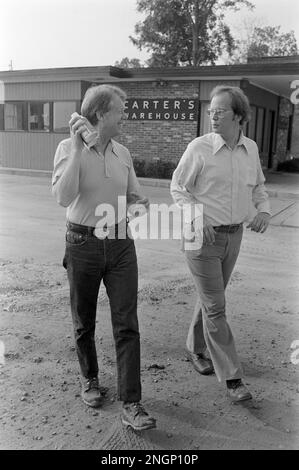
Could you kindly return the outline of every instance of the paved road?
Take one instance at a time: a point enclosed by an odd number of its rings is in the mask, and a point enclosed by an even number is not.
[[[35,260],[41,262],[57,262],[63,256],[65,224],[65,209],[59,206],[51,195],[50,180],[44,177],[32,177],[16,175],[6,175],[0,174],[0,258],[14,261],[25,259]],[[281,197],[273,197],[271,202],[273,213],[271,224],[280,227],[299,227],[299,200]],[[179,242],[176,240],[168,242],[164,240],[150,240],[136,243],[155,251],[163,251],[176,253]],[[142,188],[153,203],[172,203],[168,188],[163,188],[146,186]]]
[[[227,296],[230,317],[238,338],[238,346],[250,387],[257,399],[251,404],[233,408],[224,395],[223,389],[213,377],[203,379],[195,374],[182,357],[185,338],[194,303],[194,291],[169,289],[178,280],[191,279],[180,251],[178,240],[137,240],[140,289],[141,296],[151,292],[160,303],[143,301],[140,319],[145,365],[163,362],[166,366],[160,381],[146,367],[143,372],[145,402],[159,419],[159,428],[152,435],[152,441],[166,449],[194,449],[196,445],[203,449],[257,449],[298,448],[298,366],[290,362],[291,345],[298,337],[298,234],[298,199],[271,198],[273,213],[272,224],[265,234],[256,234],[246,229],[241,251]],[[79,441],[74,434],[79,429],[83,436],[82,448],[98,448],[98,436],[91,430],[87,433],[84,424],[89,423],[91,418],[73,395],[75,380],[69,378],[69,392],[62,391],[61,384],[65,377],[64,361],[60,361],[67,351],[70,326],[68,292],[64,270],[60,266],[64,248],[65,209],[59,207],[51,195],[49,178],[0,175],[0,264],[10,275],[3,289],[5,306],[2,317],[2,331],[6,331],[8,340],[23,341],[21,353],[26,352],[27,361],[16,359],[8,376],[12,391],[9,411],[4,403],[6,417],[5,438],[11,448],[14,442],[24,448],[29,438],[22,434],[17,426],[27,431],[28,423],[33,437],[43,416],[52,414],[48,407],[55,407],[52,428],[57,436],[50,434],[42,441],[30,441],[30,448],[53,448],[53,438],[69,448],[75,448]],[[109,359],[112,342],[109,315],[103,313],[100,333],[101,346]],[[171,202],[168,190],[146,186],[144,190],[153,202]],[[105,432],[118,409],[116,404],[109,403],[103,412]],[[24,382],[32,384],[28,401],[20,402],[21,391],[26,390]],[[48,384],[53,382],[56,402],[49,402]],[[44,355],[47,359],[40,365],[31,363],[35,356]],[[23,332],[33,332],[34,340],[28,348],[27,340]],[[16,300],[15,278],[22,287]],[[107,376],[112,385],[113,369],[109,365]],[[20,425],[11,420],[10,412],[18,416]],[[74,357],[68,366],[76,370],[77,364]],[[63,428],[65,409],[70,418]],[[20,302],[20,308],[10,309],[14,301]],[[171,295],[163,296],[166,288]],[[49,337],[57,340],[50,344]],[[26,421],[20,421],[26,414]]]

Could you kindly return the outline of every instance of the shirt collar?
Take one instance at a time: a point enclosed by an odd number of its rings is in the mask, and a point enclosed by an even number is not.
[[[225,141],[221,135],[219,134],[214,133],[213,136],[213,155],[215,155],[223,146],[227,145]],[[237,144],[237,148],[239,146],[244,146],[247,152],[248,152],[248,146],[242,130],[240,133],[240,135],[239,140]]]
[[[119,158],[118,149],[117,142],[111,139],[109,144],[107,145],[111,145],[111,149],[114,154],[117,158]]]
[[[108,143],[106,149],[106,151],[111,149],[111,150],[118,159],[119,157],[118,149],[117,144],[117,142],[111,139]],[[85,143],[85,147],[88,149],[87,145]]]

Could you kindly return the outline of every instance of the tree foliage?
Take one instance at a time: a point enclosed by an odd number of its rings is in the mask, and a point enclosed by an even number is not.
[[[294,31],[291,31],[287,33],[280,33],[280,26],[265,26],[263,27],[255,27],[252,41],[249,45],[247,53],[247,57],[279,56],[283,56],[296,55],[298,52],[297,44],[295,36]]]
[[[121,61],[116,61],[114,65],[114,66],[124,68],[136,68],[142,67],[144,66],[138,58],[133,58],[131,59],[127,57],[125,57],[120,60]]]
[[[236,46],[234,52],[224,60],[228,64],[247,63],[249,57],[252,58],[258,58],[270,56],[288,56],[298,54],[297,42],[293,31],[286,33],[281,33],[280,26],[265,26],[261,24],[258,24],[256,19],[251,22],[245,21],[241,28],[242,32],[238,34],[238,38],[235,42]]]
[[[253,6],[248,0],[137,0],[137,11],[147,14],[144,21],[137,23],[135,27],[135,37],[130,37],[132,43],[141,50],[144,48],[152,54],[147,64],[151,66],[170,66],[187,65],[214,64],[224,49],[229,53],[233,51],[235,44],[229,28],[225,21],[225,14],[228,9],[235,11],[239,10],[243,5],[252,10]]]

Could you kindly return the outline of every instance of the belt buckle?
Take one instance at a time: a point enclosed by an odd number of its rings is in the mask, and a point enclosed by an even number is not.
[[[229,229],[230,233],[235,233],[239,228],[239,224],[232,224]]]

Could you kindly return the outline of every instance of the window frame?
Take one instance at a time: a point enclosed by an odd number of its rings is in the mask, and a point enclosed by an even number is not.
[[[258,146],[259,152],[262,153],[264,152],[265,134],[266,111],[266,108],[261,106],[256,106],[257,110],[256,117],[255,141]],[[258,137],[258,133],[259,115],[260,111],[262,111],[263,112],[261,122],[261,131],[260,135],[261,139],[261,144],[260,147],[258,141],[257,143]]]
[[[75,110],[76,112],[80,112],[80,103],[82,103],[78,100],[53,100],[52,103],[52,133],[59,134],[65,134],[69,132],[68,130],[68,132],[64,130],[59,131],[54,129],[54,119],[55,107],[55,103],[74,103],[75,105]]]
[[[0,102],[0,132],[3,131],[5,131],[5,122],[4,118],[5,116],[4,111],[4,107],[5,103],[4,102]]]
[[[6,132],[17,132],[19,133],[28,131],[28,103],[26,99],[26,101],[18,100],[12,100],[10,101],[5,101],[4,104],[4,127],[3,131]],[[17,104],[22,105],[22,129],[6,129],[5,108],[6,105],[19,105]],[[25,118],[25,123],[24,120],[24,116]]]
[[[27,102],[28,123],[28,132],[31,133],[45,133],[49,134],[51,131],[51,103],[50,101],[40,100],[31,100]],[[30,129],[30,105],[32,104],[48,104],[49,106],[49,129]]]
[[[54,130],[54,103],[74,103],[75,112],[76,111],[80,113],[81,104],[82,100],[78,99],[68,100],[44,100],[12,100],[4,101],[0,103],[0,112],[3,116],[3,125],[0,129],[0,132],[14,132],[23,133],[25,132],[35,134],[43,134],[41,133],[50,134],[69,134],[69,129],[68,131],[64,130],[60,131],[58,130]],[[40,103],[49,104],[49,130],[45,129],[30,129],[30,103],[36,104]],[[5,129],[5,105],[13,105],[18,104],[24,106],[22,119],[23,129]],[[23,121],[25,116],[25,122]],[[1,118],[0,121],[1,124]]]

